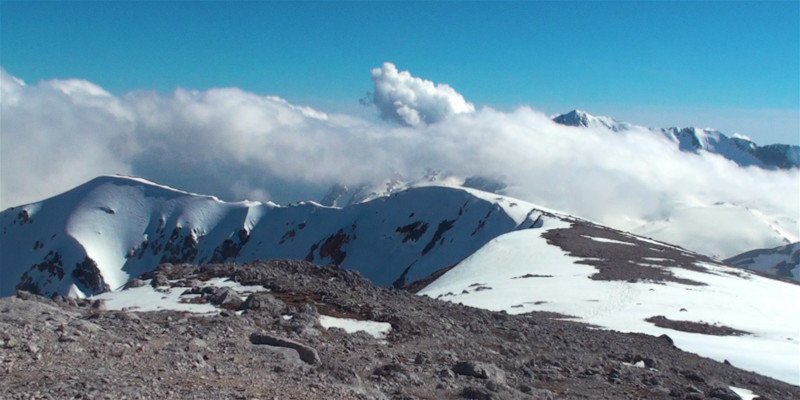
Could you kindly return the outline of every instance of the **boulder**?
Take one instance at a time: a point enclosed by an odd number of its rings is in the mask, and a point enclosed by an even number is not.
[[[505,374],[503,370],[493,365],[488,363],[468,361],[463,361],[455,364],[452,368],[453,372],[460,375],[470,376],[481,379],[490,379],[499,384],[505,383]]]
[[[282,338],[265,333],[259,334],[255,333],[250,336],[251,343],[257,345],[265,345],[289,348],[296,350],[301,360],[309,364],[318,364],[320,361],[319,355],[315,349],[311,347],[289,339]]]

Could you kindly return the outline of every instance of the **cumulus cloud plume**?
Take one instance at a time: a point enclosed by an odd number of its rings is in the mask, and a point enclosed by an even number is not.
[[[394,121],[407,126],[414,126],[439,122],[454,114],[470,113],[475,111],[474,105],[466,101],[463,96],[446,84],[438,84],[413,76],[407,71],[399,71],[394,64],[386,62],[381,68],[376,68],[371,71],[374,84],[373,102],[378,108],[383,118]]]
[[[652,221],[676,220],[676,210],[725,204],[758,209],[766,222],[797,236],[800,172],[741,168],[719,156],[682,153],[660,136],[646,131],[615,132],[560,126],[542,113],[525,106],[508,113],[485,108],[477,111],[450,87],[430,83],[387,65],[372,72],[376,82],[375,104],[381,112],[409,126],[375,123],[349,115],[327,114],[274,97],[265,97],[234,88],[193,91],[180,89],[168,95],[137,91],[118,98],[89,82],[78,80],[51,80],[29,85],[1,71],[0,204],[2,208],[39,200],[63,192],[98,175],[120,173],[138,175],[185,190],[216,195],[226,200],[272,200],[280,203],[319,199],[332,183],[355,184],[380,181],[398,173],[407,177],[421,176],[427,168],[441,169],[455,176],[502,177],[511,196],[623,228]],[[648,233],[663,228],[651,224]]]

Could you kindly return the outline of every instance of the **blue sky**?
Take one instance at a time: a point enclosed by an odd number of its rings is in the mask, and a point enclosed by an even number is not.
[[[0,63],[7,72],[30,83],[53,78],[83,78],[119,95],[135,90],[154,90],[167,93],[178,87],[193,89],[233,86],[259,94],[280,96],[295,104],[310,105],[326,111],[361,112],[357,100],[372,87],[369,70],[389,61],[419,77],[449,84],[475,105],[507,109],[523,104],[552,114],[578,108],[649,126],[689,125],[712,126],[729,133],[739,131],[762,143],[800,143],[800,1],[773,2],[399,2],[24,2],[2,1]]]

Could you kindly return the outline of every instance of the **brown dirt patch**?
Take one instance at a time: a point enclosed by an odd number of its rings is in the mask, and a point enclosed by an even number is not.
[[[701,272],[707,271],[695,264],[699,262],[715,262],[709,258],[672,246],[642,241],[619,231],[582,221],[574,221],[569,228],[549,230],[541,235],[547,240],[548,244],[555,245],[568,252],[570,256],[584,258],[580,263],[596,267],[599,271],[590,277],[595,280],[609,280],[634,282],[641,281],[658,282],[675,282],[688,285],[702,286],[704,283],[676,277],[666,268],[675,267]]]
[[[647,318],[645,321],[652,323],[658,327],[691,333],[695,333],[718,336],[737,336],[748,335],[751,333],[720,325],[715,325],[699,322],[672,320],[660,315]]]

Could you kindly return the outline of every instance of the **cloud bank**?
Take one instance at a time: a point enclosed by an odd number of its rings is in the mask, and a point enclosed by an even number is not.
[[[544,114],[525,106],[505,113],[488,108],[477,110],[450,86],[433,84],[386,64],[373,72],[376,105],[380,113],[402,125],[372,122],[344,114],[330,114],[230,87],[200,91],[179,89],[167,95],[144,91],[115,96],[84,80],[51,80],[29,85],[1,70],[0,80],[0,209],[40,200],[78,185],[98,175],[121,173],[137,175],[185,190],[216,195],[226,200],[271,200],[281,203],[320,198],[331,183],[355,184],[381,181],[395,174],[416,178],[432,167],[460,177],[476,175],[502,179],[508,186],[505,193],[531,202],[623,228],[676,218],[676,209],[726,204],[759,210],[767,220],[796,235],[800,198],[800,172],[742,168],[718,156],[682,153],[660,136],[642,130],[622,133],[560,126]]]
[[[394,64],[386,62],[381,68],[376,68],[371,71],[374,87],[373,101],[384,119],[394,121],[407,126],[416,126],[440,122],[448,117],[456,114],[471,113],[475,111],[474,105],[466,101],[463,96],[446,84],[438,84],[413,76],[407,71],[399,71]]]

